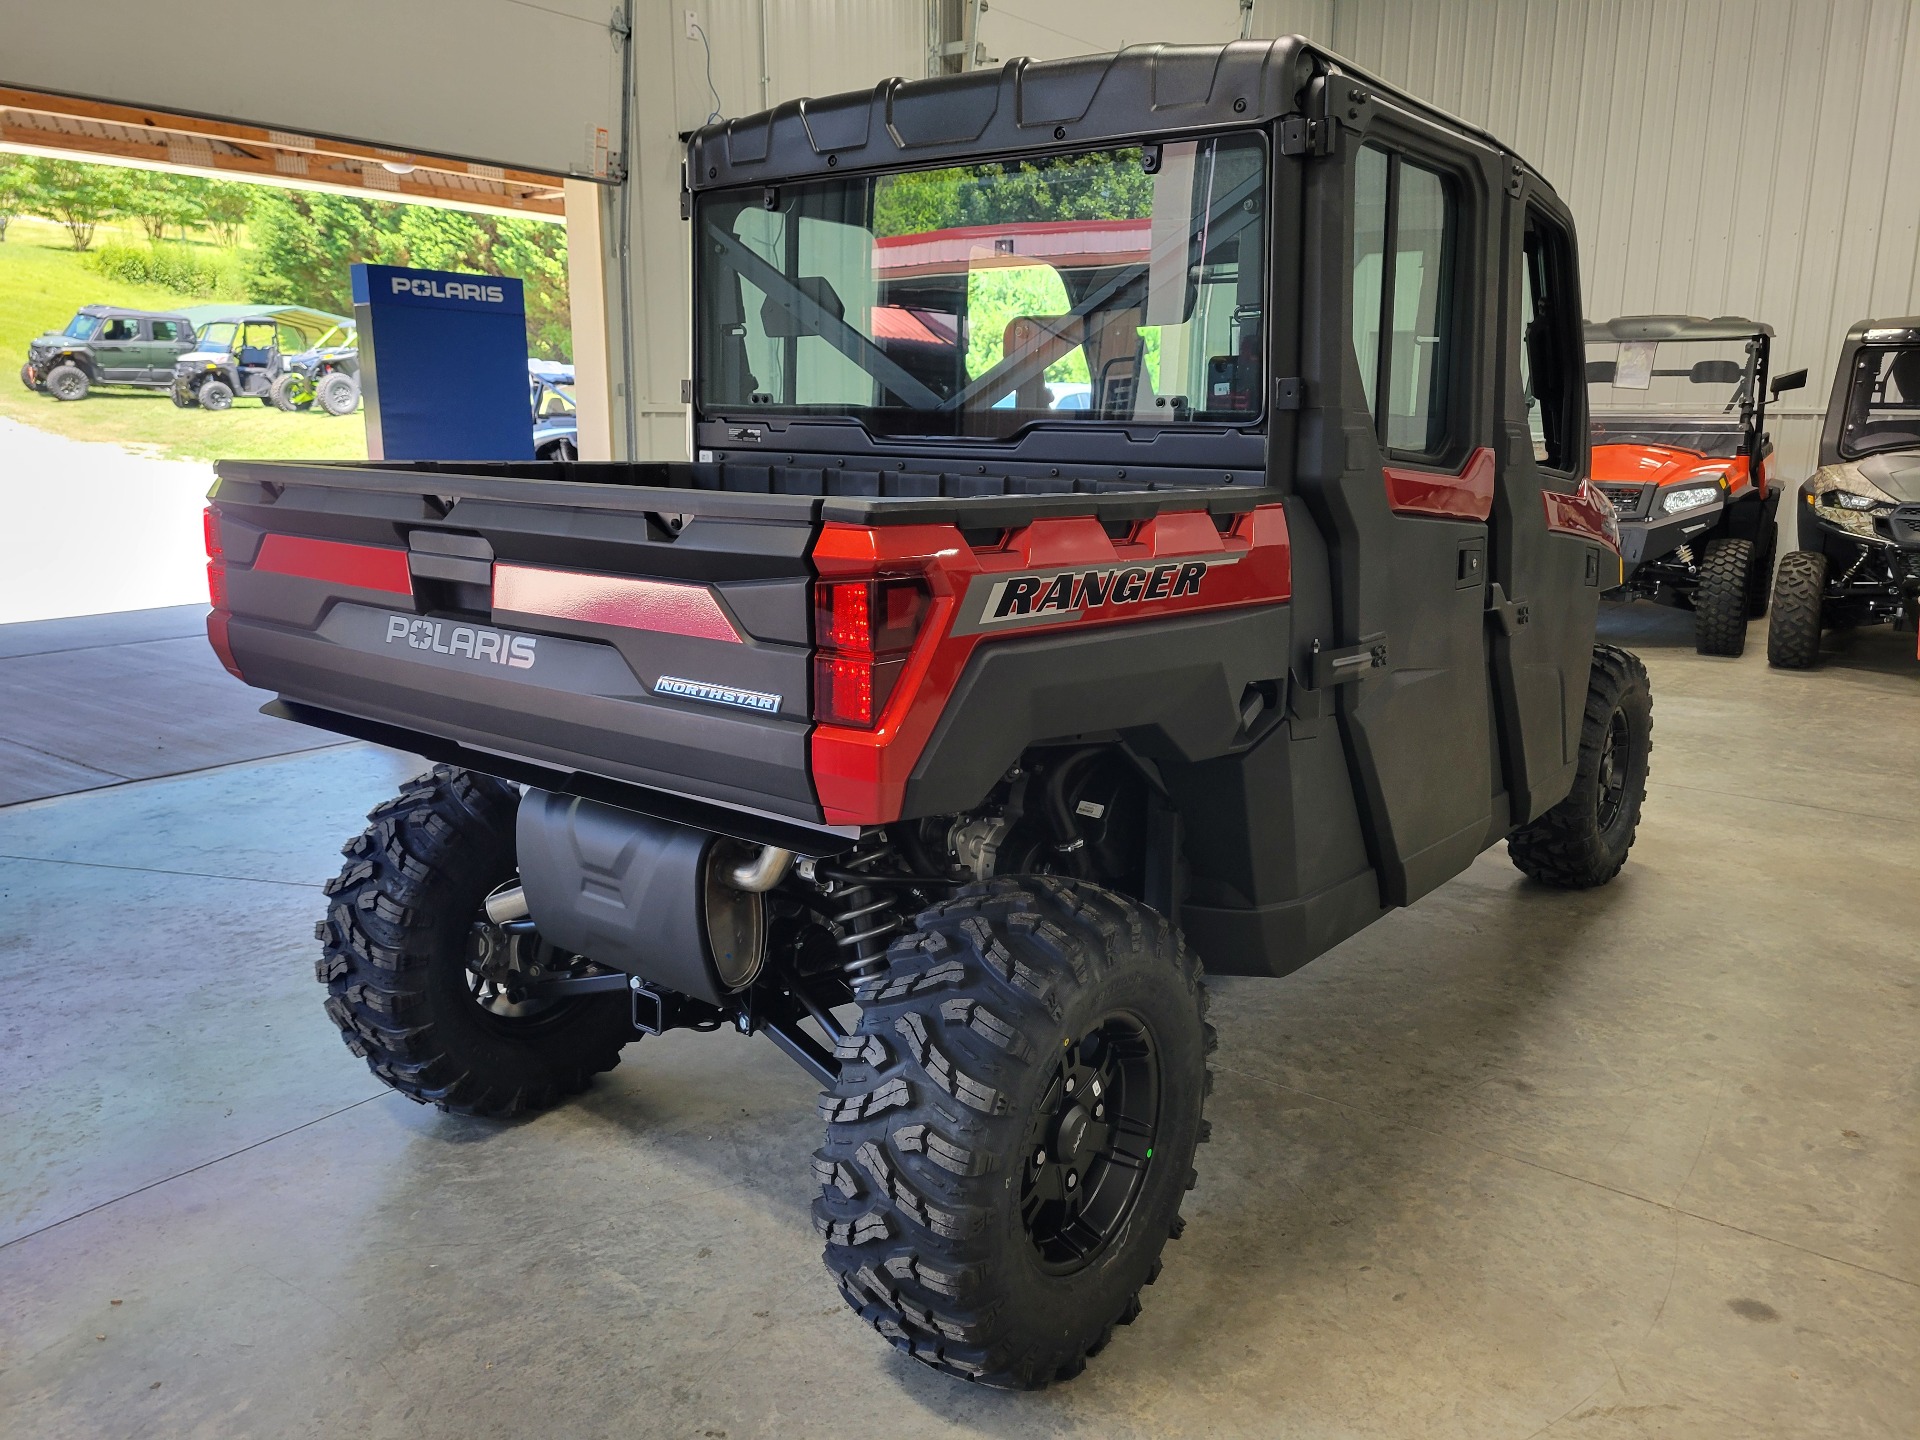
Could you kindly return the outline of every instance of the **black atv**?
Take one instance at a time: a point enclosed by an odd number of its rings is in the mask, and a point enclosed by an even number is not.
[[[341,416],[349,414],[358,406],[361,391],[357,327],[349,323],[337,326],[310,348],[284,358],[282,371],[271,383],[268,396],[275,407],[287,412],[309,411],[316,402],[328,415]]]
[[[1767,658],[1774,667],[1804,669],[1817,664],[1822,631],[1888,623],[1911,630],[1920,618],[1920,316],[1858,323],[1847,332],[1821,437],[1818,471],[1799,488],[1797,550],[1782,557],[1775,582]]]

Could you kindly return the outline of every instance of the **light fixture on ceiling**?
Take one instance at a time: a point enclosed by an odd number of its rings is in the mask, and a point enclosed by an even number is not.
[[[412,174],[416,167],[410,163],[390,161],[380,161],[381,167],[392,174],[402,176]]]

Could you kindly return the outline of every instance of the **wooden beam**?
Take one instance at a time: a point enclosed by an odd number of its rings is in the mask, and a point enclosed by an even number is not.
[[[0,87],[0,112],[17,111],[24,120],[92,122],[136,133],[137,139],[91,135],[0,117],[0,142],[110,157],[168,168],[229,173],[294,185],[449,205],[467,209],[565,215],[561,176],[382,148],[328,137],[308,136],[85,99]],[[182,152],[209,146],[211,142],[234,149],[212,148],[210,164],[176,158]],[[450,185],[435,176],[471,179],[479,188]],[[411,173],[395,175],[383,168],[387,163],[412,166]],[[396,182],[366,184],[361,176],[375,172]]]

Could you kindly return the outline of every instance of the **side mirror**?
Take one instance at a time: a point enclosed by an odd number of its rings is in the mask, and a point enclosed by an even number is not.
[[[1772,380],[1769,387],[1771,396],[1776,400],[1783,392],[1805,388],[1808,378],[1808,370],[1804,368],[1781,374]]]

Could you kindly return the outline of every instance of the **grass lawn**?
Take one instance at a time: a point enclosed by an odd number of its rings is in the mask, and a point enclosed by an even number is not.
[[[177,309],[207,302],[101,276],[67,246],[65,229],[48,222],[21,218],[11,222],[0,255],[0,415],[70,438],[142,447],[169,459],[365,459],[365,431],[360,415],[334,418],[321,411],[287,414],[245,398],[223,414],[175,407],[165,392],[119,389],[97,390],[80,402],[66,403],[23,388],[16,377],[31,337],[62,328],[81,305],[100,302],[144,309]],[[114,234],[103,225],[94,242],[145,243],[139,235]]]

